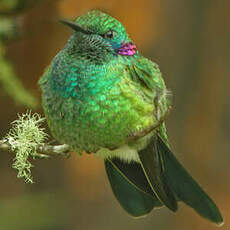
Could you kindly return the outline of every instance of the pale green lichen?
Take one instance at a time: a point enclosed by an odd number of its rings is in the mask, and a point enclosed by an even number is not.
[[[11,147],[11,150],[16,153],[12,167],[18,171],[17,178],[24,178],[26,183],[33,183],[33,179],[31,173],[31,169],[33,166],[29,160],[30,157],[35,158],[37,154],[36,150],[38,146],[43,144],[46,139],[48,135],[44,132],[44,128],[41,127],[41,123],[45,120],[37,113],[33,114],[30,111],[24,114],[18,115],[18,120],[12,121],[12,127],[7,136],[8,141]]]

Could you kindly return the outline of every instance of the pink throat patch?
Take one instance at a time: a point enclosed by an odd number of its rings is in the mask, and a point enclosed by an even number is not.
[[[131,42],[129,43],[123,43],[121,47],[120,49],[119,47],[118,54],[126,56],[134,56],[132,55],[136,54],[137,50],[136,46],[132,43]]]

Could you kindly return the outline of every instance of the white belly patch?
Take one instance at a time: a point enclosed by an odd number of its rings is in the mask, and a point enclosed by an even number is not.
[[[119,148],[114,150],[110,150],[106,148],[102,148],[98,151],[97,151],[95,155],[100,157],[107,158],[111,158],[116,157],[128,163],[133,161],[138,162],[139,162],[139,158],[137,150],[127,145],[124,145]]]

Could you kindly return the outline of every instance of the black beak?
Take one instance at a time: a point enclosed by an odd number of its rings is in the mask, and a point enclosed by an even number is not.
[[[75,31],[77,32],[81,32],[85,34],[92,34],[92,32],[84,29],[75,23],[75,22],[67,20],[60,20],[60,22],[67,26],[71,28]]]

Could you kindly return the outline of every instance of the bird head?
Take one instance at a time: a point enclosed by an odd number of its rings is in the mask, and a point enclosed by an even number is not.
[[[123,25],[119,21],[107,14],[103,12],[96,10],[92,10],[78,17],[75,21],[61,20],[61,22],[73,29],[75,33],[71,40],[71,42],[75,44],[76,50],[82,53],[86,53],[94,56],[99,53],[104,54],[106,53],[111,55],[134,56],[137,52],[136,46],[132,42],[127,33]],[[74,53],[73,46],[71,48]]]

